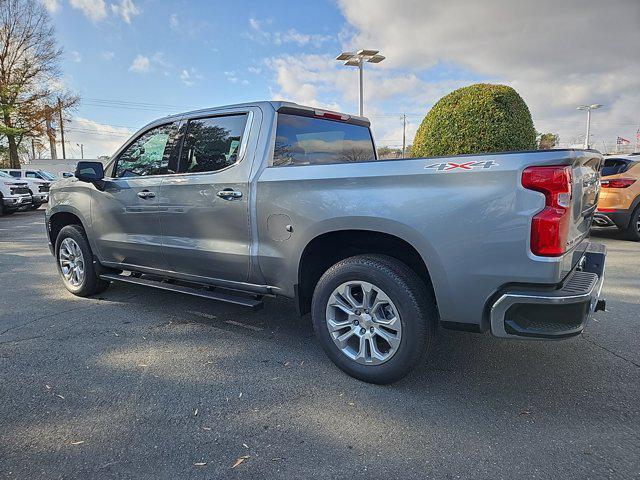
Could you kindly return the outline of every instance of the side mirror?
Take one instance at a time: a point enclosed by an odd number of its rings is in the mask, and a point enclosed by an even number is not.
[[[103,180],[104,176],[104,167],[101,162],[87,161],[80,161],[77,165],[75,173],[76,178],[83,182],[94,183]]]

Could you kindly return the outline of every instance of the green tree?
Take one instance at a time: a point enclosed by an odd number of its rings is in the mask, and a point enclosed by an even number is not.
[[[537,148],[540,150],[545,150],[552,149],[559,144],[559,135],[552,133],[538,133],[537,138]]]
[[[402,148],[394,148],[386,146],[382,146],[377,148],[377,154],[379,159],[394,159],[402,157]]]
[[[529,109],[526,104],[513,88],[504,85],[477,84],[455,90],[438,101],[425,117],[417,131],[412,148],[412,157],[441,156],[509,151],[533,150],[536,146],[536,134]]]

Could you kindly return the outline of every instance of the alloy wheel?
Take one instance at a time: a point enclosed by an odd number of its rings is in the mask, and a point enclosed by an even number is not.
[[[361,281],[350,281],[342,284],[333,291],[328,300],[326,310],[326,324],[334,343],[343,354],[360,364],[369,365],[379,365],[389,360],[397,352],[400,345],[402,332],[402,323],[398,310],[391,300],[383,290],[369,282]]]
[[[78,287],[83,284],[85,273],[85,264],[82,252],[79,245],[74,239],[67,237],[61,243],[59,249],[59,263],[64,280],[72,287]]]

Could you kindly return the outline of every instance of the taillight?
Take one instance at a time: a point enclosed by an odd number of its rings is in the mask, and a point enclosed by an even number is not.
[[[637,180],[633,179],[623,178],[618,178],[620,179],[601,180],[601,188],[627,188],[633,184]]]
[[[541,256],[559,256],[565,253],[569,234],[570,218],[571,184],[572,184],[571,167],[567,166],[538,166],[526,168],[523,172],[522,183],[524,188],[541,192],[546,196],[545,208],[532,218],[530,244],[532,253]]]

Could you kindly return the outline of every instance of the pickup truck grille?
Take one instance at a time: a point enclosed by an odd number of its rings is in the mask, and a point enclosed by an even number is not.
[[[39,193],[44,193],[49,192],[50,186],[49,184],[44,184],[46,185],[39,185]]]
[[[25,187],[11,187],[11,192],[13,195],[20,194],[27,194],[30,192],[29,191],[28,187],[24,186]]]

